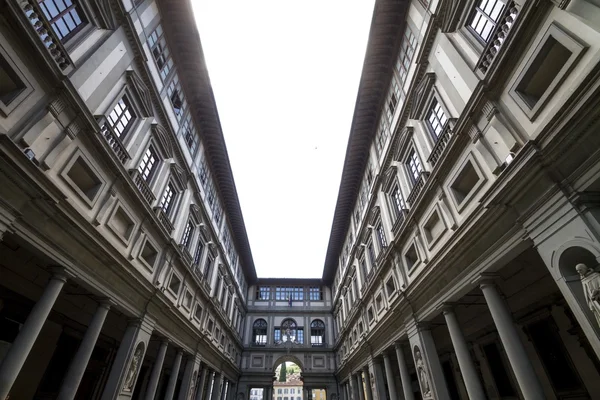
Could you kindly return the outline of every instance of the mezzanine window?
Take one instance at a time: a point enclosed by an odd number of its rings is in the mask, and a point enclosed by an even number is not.
[[[290,298],[295,301],[304,300],[304,294],[303,287],[275,287],[275,300],[287,300]]]
[[[407,77],[409,68],[417,45],[417,40],[411,29],[407,26],[404,32],[403,38],[398,56],[396,63],[395,68],[398,74],[400,82],[399,84],[402,89]]]
[[[268,300],[270,299],[270,295],[271,289],[269,286],[260,286],[257,288],[256,295],[256,299],[259,300]]]
[[[193,124],[191,115],[188,114],[184,121],[182,125],[182,129],[184,140],[191,154],[193,155],[198,147],[199,143],[199,137]]]

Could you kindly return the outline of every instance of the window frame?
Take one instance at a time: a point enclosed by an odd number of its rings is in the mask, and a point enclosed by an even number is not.
[[[167,81],[174,70],[174,64],[172,54],[166,39],[165,33],[163,28],[160,22],[148,35],[147,41],[149,50],[152,55],[152,58],[157,69],[159,77],[164,84]],[[161,44],[165,47],[160,52],[160,57],[164,57],[165,49],[168,54],[166,55],[165,62],[161,68],[158,64],[157,57],[154,52],[155,49],[158,48],[161,43],[161,38],[163,43]],[[155,42],[152,36],[156,33],[159,28],[162,32],[156,35],[157,37]],[[165,65],[168,70],[164,75],[163,72]],[[151,39],[154,43],[150,44]],[[169,60],[171,61],[169,65]]]
[[[262,318],[258,318],[253,322],[252,335],[252,344],[255,346],[266,346],[268,342],[268,324],[266,320]],[[256,337],[260,336],[262,340],[258,341]],[[257,326],[258,322],[261,326]],[[262,332],[264,328],[264,333]],[[264,327],[263,323],[264,321]]]
[[[107,109],[104,115],[107,123],[118,139],[124,144],[130,140],[133,135],[130,134],[136,127],[140,119],[141,112],[136,106],[136,102],[132,100],[133,94],[129,91],[127,85],[125,87],[115,98],[115,99]],[[115,129],[115,125],[113,125],[110,115],[114,112],[120,101],[127,105],[127,110],[129,110],[132,115],[124,129],[120,133]],[[126,98],[126,102],[122,101]],[[120,118],[116,120],[119,122]]]
[[[137,166],[137,170],[141,178],[150,186],[157,175],[157,171],[159,170],[162,158],[160,157],[158,152],[155,147],[154,143],[151,141],[141,155]],[[156,161],[152,164],[151,168],[148,172],[147,176],[144,176],[144,172],[146,169],[145,165],[142,170],[142,165],[146,156],[147,152],[153,153]]]
[[[176,71],[175,70],[170,78],[166,86],[165,90],[173,112],[177,121],[181,121],[188,108],[187,99],[183,90],[181,81]],[[173,96],[176,90],[179,94],[181,103],[181,107],[179,112],[175,111],[177,110],[174,103]]]
[[[409,180],[412,186],[416,184],[419,179],[421,174],[425,171],[423,165],[419,152],[418,152],[416,147],[413,142],[409,147],[404,158],[404,162],[403,163],[406,169]],[[417,170],[417,163],[420,169],[416,172],[416,177],[412,172],[411,161],[415,161],[415,167]],[[414,153],[414,159],[410,156]]]
[[[435,90],[430,99],[427,107],[425,108],[425,112],[423,118],[424,125],[425,125],[430,136],[430,138],[434,144],[439,140],[444,131],[448,125],[451,117],[446,107],[437,94]],[[440,123],[439,128],[439,134],[429,119],[433,112],[435,119]],[[436,107],[436,105],[439,106],[439,110],[445,119],[443,123],[439,117],[439,112],[434,110]]]
[[[505,8],[507,3],[501,0],[475,0],[472,4],[465,22],[465,28],[474,36],[478,43],[485,47],[489,42],[490,38],[496,27],[499,22],[499,17],[501,17]],[[492,26],[486,38],[482,37],[480,33],[472,26],[473,21],[477,15],[481,15],[481,18],[485,18]],[[486,1],[486,6],[488,2],[492,1],[496,4],[501,3],[503,5],[498,12],[496,20],[493,20],[491,16],[487,14],[479,7],[483,1]]]
[[[53,3],[58,11],[55,0],[35,0],[40,10],[42,11],[43,17],[48,25],[50,25],[55,36],[64,46],[79,34],[78,33],[84,30],[84,28],[90,24],[90,17],[87,13],[84,6],[81,1],[73,0],[71,6],[67,6],[64,10],[58,12],[57,16],[50,18],[45,9],[46,7],[42,5],[48,1]],[[51,22],[61,20],[66,25],[64,17],[67,13],[71,15],[72,19],[72,15],[68,10],[75,10],[80,20],[80,23],[76,25],[75,29],[71,30],[65,35],[55,28],[55,24]]]

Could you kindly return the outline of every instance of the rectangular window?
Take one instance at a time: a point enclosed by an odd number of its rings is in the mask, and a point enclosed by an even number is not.
[[[259,286],[257,289],[257,300],[269,300],[270,298],[270,287],[268,286]]]
[[[81,29],[86,21],[85,17],[78,4],[72,0],[38,0],[39,5],[46,19],[59,39],[64,43]]]
[[[371,263],[371,268],[375,267],[376,265],[376,260],[372,242],[367,245],[367,252],[369,259],[370,265]]]
[[[198,241],[197,247],[194,256],[194,264],[197,265],[200,263],[204,248],[204,242],[201,237]]]
[[[359,262],[360,267],[363,275],[366,279],[368,272],[368,271],[365,259],[366,258],[362,257]]]
[[[409,154],[407,160],[407,164],[409,172],[410,178],[414,184],[419,178],[422,171],[422,166],[419,158],[414,148]]]
[[[132,126],[132,122],[135,116],[132,111],[129,101],[126,96],[123,96],[117,103],[113,109],[109,114],[107,118],[110,126],[111,126],[117,137],[122,138]]]
[[[191,154],[193,155],[198,147],[199,141],[199,137],[193,124],[191,115],[188,114],[184,121],[182,128],[183,136],[186,144]]]
[[[304,342],[304,334],[303,336],[304,331],[303,328],[297,328],[297,332],[296,330],[297,336],[296,341],[299,343],[303,344]]]
[[[274,331],[274,341],[277,342],[281,341],[281,329],[279,328],[275,328]]]
[[[319,301],[323,300],[323,292],[321,287],[310,287],[309,290],[309,299],[312,301]]]
[[[169,215],[172,209],[172,207],[174,202],[175,190],[172,184],[170,183],[169,183],[166,188],[160,202],[160,207],[163,211],[165,214]]]
[[[210,279],[211,271],[214,260],[214,256],[211,254],[209,254],[206,258],[204,266],[204,269],[203,274],[206,280],[208,280]]]
[[[158,68],[161,79],[164,82],[173,67],[173,62],[171,54],[166,43],[166,39],[161,25],[158,25],[156,29],[148,36],[148,43],[155,62]]]
[[[434,99],[431,105],[427,115],[427,125],[433,137],[437,140],[445,127],[447,122],[447,118],[443,109],[440,103],[437,99]]]
[[[172,79],[167,88],[167,93],[173,107],[177,119],[180,119],[186,107],[187,103],[177,74],[175,74]]]
[[[468,26],[476,35],[480,40],[487,43],[490,37],[491,32],[493,31],[498,21],[498,19],[504,6],[504,2],[497,0],[478,0],[475,5]]]
[[[193,236],[194,230],[194,226],[193,221],[189,220],[186,224],[182,238],[181,245],[186,248],[189,248]]]
[[[303,300],[303,287],[289,287],[281,286],[275,288],[275,300],[280,300],[282,301],[287,300],[291,297],[292,300],[296,301]]]
[[[379,247],[382,250],[386,248],[388,244],[387,245],[387,240],[385,234],[383,226],[380,222],[376,229],[377,236]]]
[[[4,105],[8,105],[23,92],[26,88],[25,84],[15,71],[4,58],[0,53],[0,100]]]
[[[151,181],[157,168],[157,160],[158,158],[154,149],[152,146],[149,146],[143,156],[138,169],[139,172],[144,181],[149,182]]]
[[[399,78],[399,82],[400,88],[403,93],[403,87],[407,77],[410,66],[416,47],[417,41],[415,36],[407,24],[404,33],[398,56],[396,63],[395,69],[398,74]]]
[[[406,209],[406,206],[398,185],[395,185],[390,194],[392,199],[393,207],[392,207],[395,217],[397,218],[401,215],[403,210]]]

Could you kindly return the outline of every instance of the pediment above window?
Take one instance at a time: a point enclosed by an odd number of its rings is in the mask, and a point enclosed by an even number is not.
[[[180,189],[183,190],[186,188],[188,179],[186,172],[178,165],[174,163],[172,164],[171,165],[171,174],[174,180]]]
[[[369,225],[374,226],[378,220],[378,219],[380,216],[380,208],[379,206],[375,206],[371,211],[369,217]]]
[[[201,212],[199,207],[195,204],[191,204],[190,207],[190,216],[195,220],[193,221],[197,224],[199,224],[201,220]]]
[[[389,191],[396,180],[396,179],[398,172],[397,166],[393,165],[390,165],[385,172],[382,182],[382,188],[383,192],[385,192]]]
[[[173,158],[173,150],[172,145],[168,138],[169,134],[164,127],[158,124],[152,124],[151,131],[155,139],[161,153],[165,159]]]
[[[136,72],[132,70],[126,72],[127,85],[130,89],[136,98],[141,112],[143,117],[149,117],[153,116],[153,110],[149,91],[145,84]]]
[[[415,89],[415,94],[413,100],[413,102],[409,116],[412,119],[421,119],[420,117],[427,101],[432,88],[435,82],[435,73],[430,72],[425,74]]]
[[[441,7],[440,16],[440,28],[443,33],[448,33],[455,32],[460,26],[461,18],[467,2],[466,0],[443,0]]]
[[[94,14],[98,17],[99,26],[105,29],[114,30],[118,28],[119,24],[117,17],[115,13],[111,4],[114,0],[95,0],[95,1],[88,2],[94,6],[96,10]]]

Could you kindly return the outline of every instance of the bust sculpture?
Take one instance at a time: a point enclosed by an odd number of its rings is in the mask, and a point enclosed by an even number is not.
[[[592,269],[588,268],[585,264],[580,263],[576,265],[576,270],[580,276],[587,305],[594,315],[599,326],[600,326],[600,274]]]

